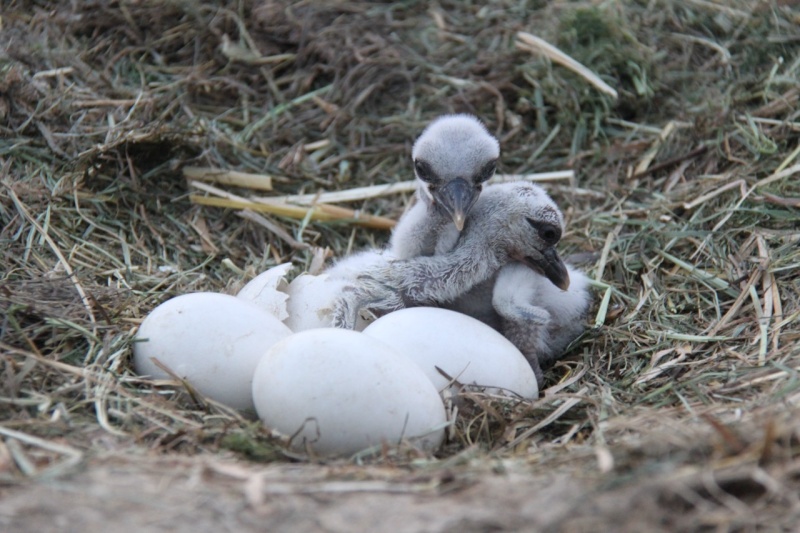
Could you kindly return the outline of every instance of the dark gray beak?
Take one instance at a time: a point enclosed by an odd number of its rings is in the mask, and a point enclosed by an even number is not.
[[[551,247],[542,252],[541,258],[537,260],[530,257],[525,257],[525,263],[530,267],[542,273],[549,280],[560,289],[565,291],[569,288],[570,282],[569,275],[565,265],[557,253],[554,247]]]
[[[463,229],[467,214],[478,198],[479,192],[475,187],[465,180],[461,178],[456,178],[447,183],[444,187],[435,191],[433,194],[435,199],[446,211],[452,218],[455,225],[460,232]]]

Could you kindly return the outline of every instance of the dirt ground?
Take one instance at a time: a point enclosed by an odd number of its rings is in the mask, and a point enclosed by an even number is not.
[[[131,464],[103,461],[70,478],[36,484],[3,497],[0,509],[3,531],[108,531],[111,523],[116,531],[307,531],[311,532],[382,531],[540,531],[565,523],[581,523],[571,510],[575,504],[586,500],[586,495],[576,489],[579,484],[563,475],[541,479],[513,473],[476,475],[466,479],[429,479],[415,474],[406,480],[390,482],[372,478],[369,468],[357,474],[364,479],[346,481],[328,480],[319,467],[307,465],[270,467],[256,472],[235,464],[219,463],[211,466],[204,460],[176,466],[170,459]],[[238,479],[236,473],[246,475],[248,479]],[[234,469],[234,475],[227,474],[226,469]]]
[[[682,435],[670,442],[643,443],[647,451],[629,454],[586,446],[571,450],[567,457],[556,454],[539,464],[535,453],[516,458],[488,457],[476,451],[441,462],[401,467],[386,465],[360,466],[341,461],[327,464],[274,464],[262,466],[218,454],[151,456],[136,449],[102,452],[52,477],[6,486],[0,492],[0,525],[3,531],[13,532],[174,531],[298,531],[321,532],[377,531],[420,532],[560,531],[698,531],[713,530],[758,531],[794,531],[800,517],[800,498],[797,491],[800,463],[776,448],[768,453],[759,444],[732,457],[724,451],[726,445],[708,434],[696,433],[695,449],[689,454]],[[707,441],[720,447],[716,452],[703,449]],[[766,453],[779,454],[765,461]]]
[[[515,461],[498,461],[494,468],[471,468],[468,472],[448,471],[428,475],[414,471],[402,476],[375,468],[333,468],[310,465],[283,465],[258,468],[208,457],[189,461],[181,458],[135,459],[126,456],[98,458],[71,476],[29,484],[4,494],[0,506],[0,526],[9,533],[37,531],[81,532],[128,531],[292,531],[325,532],[377,531],[410,532],[576,531],[688,531],[727,525],[736,514],[743,530],[759,528],[747,510],[733,504],[705,504],[715,508],[720,525],[689,511],[688,498],[701,498],[702,487],[717,484],[711,475],[660,474],[647,481],[634,483],[564,472],[534,475]],[[780,525],[790,530],[800,518],[800,509],[784,514]]]

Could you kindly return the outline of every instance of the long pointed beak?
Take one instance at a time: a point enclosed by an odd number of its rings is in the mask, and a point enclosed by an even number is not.
[[[570,282],[569,274],[565,265],[557,253],[554,246],[545,250],[542,254],[540,259],[535,259],[527,257],[525,263],[532,268],[540,272],[555,285],[562,290],[565,291],[569,288]]]
[[[477,199],[479,194],[475,187],[462,178],[456,178],[447,183],[445,186],[435,192],[434,196],[436,200],[447,212],[451,216],[456,227],[460,231],[463,229],[466,219],[467,214]]]

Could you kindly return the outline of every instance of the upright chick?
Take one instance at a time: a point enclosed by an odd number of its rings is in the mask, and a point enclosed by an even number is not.
[[[415,142],[412,153],[417,183],[417,202],[399,221],[386,250],[368,249],[340,259],[323,272],[333,279],[352,280],[371,268],[386,264],[393,259],[409,259],[417,256],[448,252],[454,247],[468,212],[479,196],[484,182],[491,178],[494,173],[499,155],[499,143],[476,117],[464,114],[442,116],[432,122]]]
[[[464,225],[468,213],[477,200],[485,182],[493,176],[499,155],[499,143],[478,119],[470,115],[458,114],[442,116],[431,123],[423,132],[414,144],[412,156],[417,184],[417,202],[399,221],[390,240],[390,250],[396,258],[405,259],[448,252],[453,248]]]
[[[516,182],[488,186],[475,204],[454,248],[448,253],[393,261],[367,269],[357,280],[355,287],[345,293],[334,308],[334,326],[352,329],[358,311],[363,308],[381,312],[387,312],[410,306],[433,305],[447,305],[477,286],[495,277],[502,267],[512,262],[519,262],[541,273],[556,286],[565,289],[569,286],[569,273],[554,248],[563,232],[563,216],[554,203],[540,187],[526,182]]]

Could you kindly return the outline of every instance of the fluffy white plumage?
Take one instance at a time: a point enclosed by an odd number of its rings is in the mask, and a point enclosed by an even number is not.
[[[448,252],[453,248],[468,213],[480,194],[484,183],[493,176],[500,151],[498,142],[475,116],[463,114],[440,116],[426,128],[414,144],[412,155],[417,186],[417,201],[402,218],[395,229],[389,247],[397,258],[402,259]]]
[[[323,272],[331,279],[348,281],[354,280],[363,273],[380,266],[385,266],[392,260],[396,258],[390,250],[367,249],[350,255],[338,260],[330,267]]]

